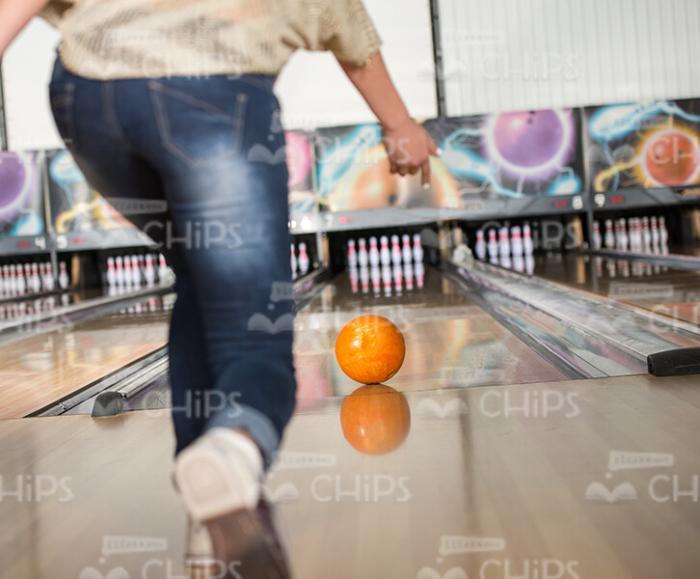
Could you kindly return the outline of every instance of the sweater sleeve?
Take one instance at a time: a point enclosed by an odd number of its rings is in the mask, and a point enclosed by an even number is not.
[[[366,9],[362,0],[325,0],[318,22],[319,45],[317,49],[331,51],[340,61],[358,65],[362,65],[381,48],[381,40],[373,22]]]

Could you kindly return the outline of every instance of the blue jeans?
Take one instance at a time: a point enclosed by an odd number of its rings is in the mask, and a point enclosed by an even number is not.
[[[49,90],[53,114],[62,137],[89,183],[161,246],[177,276],[175,304],[169,334],[170,375],[177,453],[211,427],[224,426],[246,429],[259,445],[269,466],[294,409],[296,388],[293,358],[292,300],[278,298],[289,294],[291,279],[289,252],[287,169],[283,152],[284,134],[279,122],[279,104],[272,91],[274,78],[255,75],[164,78],[96,81],[73,75],[57,60]]]

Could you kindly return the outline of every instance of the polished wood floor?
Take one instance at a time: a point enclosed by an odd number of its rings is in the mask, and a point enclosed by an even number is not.
[[[86,321],[49,331],[27,336],[0,346],[0,419],[24,417],[68,396],[164,346],[166,342],[169,312],[111,315]]]
[[[697,579],[700,566],[700,447],[696,441],[700,420],[700,380],[696,377],[664,379],[631,376],[623,378],[420,392],[387,389],[381,394],[329,398],[323,405],[297,415],[291,423],[279,461],[266,484],[268,496],[276,501],[278,522],[296,578],[494,578]],[[169,480],[173,439],[167,411],[140,411],[114,418],[66,417],[0,421],[0,468],[4,492],[0,505],[0,577],[10,579],[64,577],[123,579],[129,577],[181,577],[185,519]],[[360,435],[346,426],[372,418]],[[366,454],[367,448],[381,448],[386,454]]]

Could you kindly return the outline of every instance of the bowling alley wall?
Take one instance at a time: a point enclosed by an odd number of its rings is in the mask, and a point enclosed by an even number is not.
[[[700,69],[691,57],[700,53],[700,2],[693,0],[365,0],[383,38],[385,59],[413,115],[424,123],[443,153],[432,161],[432,187],[424,190],[418,179],[391,175],[378,124],[329,54],[297,53],[276,85],[288,127],[286,151],[270,151],[262,145],[251,151],[251,162],[269,162],[285,155],[289,168],[290,228],[298,234],[434,222],[447,219],[481,221],[533,216],[582,215],[611,210],[697,204],[700,198],[691,194],[700,186]],[[121,212],[88,185],[58,139],[49,111],[46,88],[58,38],[45,22],[35,21],[14,44],[2,64],[8,142],[0,166],[0,252],[63,251],[148,244],[150,240],[132,228]]]

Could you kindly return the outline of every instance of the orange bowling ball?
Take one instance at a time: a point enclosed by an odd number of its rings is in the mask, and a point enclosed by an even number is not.
[[[410,429],[410,410],[404,395],[389,386],[379,384],[362,386],[346,397],[342,404],[340,413],[341,425],[344,436],[351,446],[362,453],[373,455],[385,454],[398,448],[405,441]]]
[[[352,320],[343,327],[336,340],[335,351],[338,363],[345,374],[355,381],[365,384],[377,384],[387,380],[396,374],[401,367],[405,357],[405,343],[402,333],[390,320],[378,315],[362,315]]]

